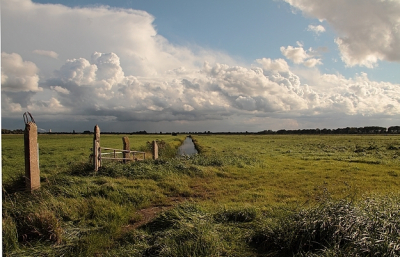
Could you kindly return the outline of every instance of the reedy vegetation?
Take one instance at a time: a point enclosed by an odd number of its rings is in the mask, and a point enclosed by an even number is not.
[[[3,138],[3,172],[6,176],[3,182],[3,255],[8,256],[225,256],[373,256],[400,256],[400,193],[399,168],[400,142],[398,137],[368,136],[200,136],[193,137],[202,155],[171,158],[183,137],[161,137],[166,143],[161,160],[136,162],[128,164],[108,163],[95,174],[88,160],[91,138],[45,135],[39,137],[41,153],[42,188],[32,194],[20,191],[23,160],[13,148],[13,136]],[[150,222],[138,228],[134,225],[147,219],[138,210],[156,206],[166,209]],[[136,150],[149,151],[147,142],[161,136],[132,136],[131,145]],[[116,136],[102,136],[102,145],[119,148],[120,138]]]

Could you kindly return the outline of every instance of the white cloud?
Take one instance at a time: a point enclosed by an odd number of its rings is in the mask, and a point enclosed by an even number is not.
[[[322,64],[321,59],[311,58],[307,60],[303,63],[306,66],[312,68],[310,67],[315,67],[316,65],[320,65]]]
[[[293,6],[303,11],[304,14],[322,20],[326,20],[338,34],[338,38],[335,40],[341,52],[342,60],[349,66],[361,65],[371,68],[380,60],[400,62],[400,1],[394,0],[378,0],[348,1],[344,0],[334,1],[294,0],[284,0]]]
[[[190,48],[170,44],[165,38],[158,34],[153,22],[155,18],[147,12],[138,10],[114,8],[103,6],[69,8],[63,5],[41,4],[34,3],[29,0],[3,0],[2,5],[2,22],[8,25],[2,27],[2,37],[7,39],[2,41],[2,50],[6,52],[15,52],[24,57],[28,55],[30,60],[35,60],[42,72],[53,72],[56,61],[60,67],[67,58],[71,60],[81,57],[89,60],[92,53],[96,51],[103,53],[114,53],[118,56],[126,74],[136,76],[154,76],[183,66],[187,69],[198,68],[206,61],[213,63],[217,61],[228,63],[235,63],[230,57],[218,52],[194,46]],[[58,59],[48,62],[32,52],[39,49],[50,49],[58,54]]]
[[[307,30],[310,31],[311,31],[318,35],[321,33],[325,32],[325,28],[321,25],[316,25],[318,26],[313,25],[309,25]]]
[[[361,115],[367,117],[377,115],[397,115],[400,111],[400,85],[386,82],[381,82],[371,81],[365,73],[358,74],[353,78],[346,79],[343,75],[337,74],[322,74],[316,70],[308,70],[304,72],[300,72],[304,80],[312,87],[315,92],[318,92],[319,103],[316,107],[325,111],[326,114],[332,111],[349,115]]]
[[[2,93],[1,95],[1,99],[2,109],[1,107],[2,112],[2,116],[4,117],[4,113],[21,113],[22,111],[22,109],[21,104],[17,103],[15,103],[13,99],[7,96],[6,94]]]
[[[113,85],[118,83],[122,81],[124,77],[124,73],[120,65],[120,60],[118,56],[114,53],[109,53],[107,54],[96,52],[92,56],[92,63],[96,66],[98,70],[97,75],[97,79],[103,82],[109,90]]]
[[[240,66],[228,56],[211,50],[174,46],[164,38],[158,35],[153,24],[154,17],[145,12],[105,7],[85,8],[70,8],[59,5],[39,5],[26,0],[17,0],[17,4],[8,0],[2,2],[2,19],[13,26],[4,26],[5,49],[9,49],[2,56],[2,117],[14,117],[26,108],[45,120],[65,116],[80,123],[95,120],[115,124],[127,122],[138,124],[154,122],[187,121],[191,124],[224,120],[223,124],[242,124],[246,121],[259,122],[266,120],[284,119],[296,126],[298,122],[292,117],[314,117],[318,114],[327,117],[340,115],[395,116],[400,114],[400,85],[382,82],[371,81],[365,73],[348,79],[339,74],[322,74],[316,69],[307,69],[322,64],[312,49],[305,50],[299,41],[296,46],[281,47],[284,57],[304,66],[290,67],[285,59],[258,58],[251,67]],[[32,52],[38,49],[52,49],[59,54],[57,59],[42,58]],[[42,66],[45,70],[47,65],[51,66],[52,77],[42,75]],[[17,42],[22,42],[18,49],[13,50]]]
[[[317,70],[306,69],[296,75],[283,59],[258,59],[252,68],[222,64],[213,64],[205,63],[200,69],[187,69],[182,67],[175,71],[167,71],[159,76],[147,77],[125,76],[117,54],[94,53],[91,62],[83,58],[69,60],[55,73],[55,77],[46,80],[42,84],[46,92],[50,89],[53,95],[47,100],[34,99],[24,107],[10,96],[2,96],[5,114],[9,113],[20,112],[22,108],[26,108],[39,115],[68,114],[84,119],[98,119],[117,122],[138,121],[142,122],[153,121],[205,121],[218,120],[234,117],[239,120],[251,117],[279,117],[296,117],[333,114],[374,116],[379,115],[400,115],[400,86],[385,82],[373,82],[364,73],[349,79],[337,74],[322,74]],[[110,86],[104,86],[105,80]]]
[[[50,57],[56,59],[58,58],[58,54],[57,53],[53,51],[39,50],[38,51],[37,49],[33,51],[33,53],[44,56]]]
[[[68,89],[60,87],[61,86],[50,86],[51,89],[59,93],[66,94],[68,95],[70,92]]]
[[[303,63],[305,59],[309,58],[309,56],[305,50],[300,46],[301,47],[294,47],[290,46],[286,47],[286,48],[282,46],[280,49],[282,54],[287,58],[291,60],[295,63],[298,64]]]
[[[95,64],[90,64],[90,62],[84,58],[75,59],[67,60],[65,64],[63,65],[59,71],[56,71],[56,73],[60,79],[64,82],[72,82],[79,86],[84,85],[88,85],[96,80],[96,72],[98,68]]]
[[[314,66],[322,64],[321,59],[317,59],[313,58],[313,51],[311,48],[307,51],[303,49],[303,45],[299,42],[297,42],[297,43],[299,47],[288,46],[286,48],[282,46],[280,49],[282,54],[287,58],[294,62],[292,63],[298,64],[302,64],[308,67],[314,67]]]
[[[260,59],[257,59],[256,62],[260,64],[261,64],[263,69],[268,70],[274,71],[281,72],[289,71],[289,66],[285,60],[283,59],[277,59],[273,60],[269,58],[264,58]]]
[[[9,92],[15,92],[28,91],[37,92],[42,90],[38,85],[39,78],[38,74],[38,69],[36,65],[32,62],[27,61],[23,61],[22,57],[18,54],[14,53],[10,54],[2,52],[1,57],[1,79],[2,91]]]

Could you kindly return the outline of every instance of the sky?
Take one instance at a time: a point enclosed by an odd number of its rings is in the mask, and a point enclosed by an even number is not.
[[[400,0],[278,0],[270,1],[206,0],[202,1],[180,0],[161,1],[127,0],[122,1],[100,0],[1,0],[1,127],[7,129],[24,129],[23,113],[29,111],[33,116],[40,131],[68,132],[90,130],[98,123],[102,132],[132,132],[145,130],[149,132],[196,131],[229,132],[247,131],[254,132],[266,130],[379,126],[386,127],[400,125]]]

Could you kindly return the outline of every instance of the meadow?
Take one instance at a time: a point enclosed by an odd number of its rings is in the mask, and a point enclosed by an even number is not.
[[[129,135],[131,149],[148,152],[146,161],[128,163],[107,162],[95,174],[89,160],[92,135],[51,135],[43,134],[38,137],[42,188],[33,193],[23,192],[24,157],[22,135],[2,135],[3,217],[3,256],[305,256],[400,256],[400,136],[390,135],[192,135],[200,155],[175,157],[176,150],[186,135]],[[101,135],[101,146],[121,148],[123,135]],[[165,147],[160,150],[160,160],[152,161],[148,142],[158,139],[165,142]]]

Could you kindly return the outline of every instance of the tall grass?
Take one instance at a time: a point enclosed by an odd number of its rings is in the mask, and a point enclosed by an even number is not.
[[[397,195],[389,197],[382,197],[366,198],[362,201],[355,203],[348,200],[342,200],[338,201],[326,200],[313,207],[294,211],[271,222],[260,223],[259,227],[251,238],[251,243],[262,253],[275,256],[294,255],[337,256],[400,256],[400,199]]]

